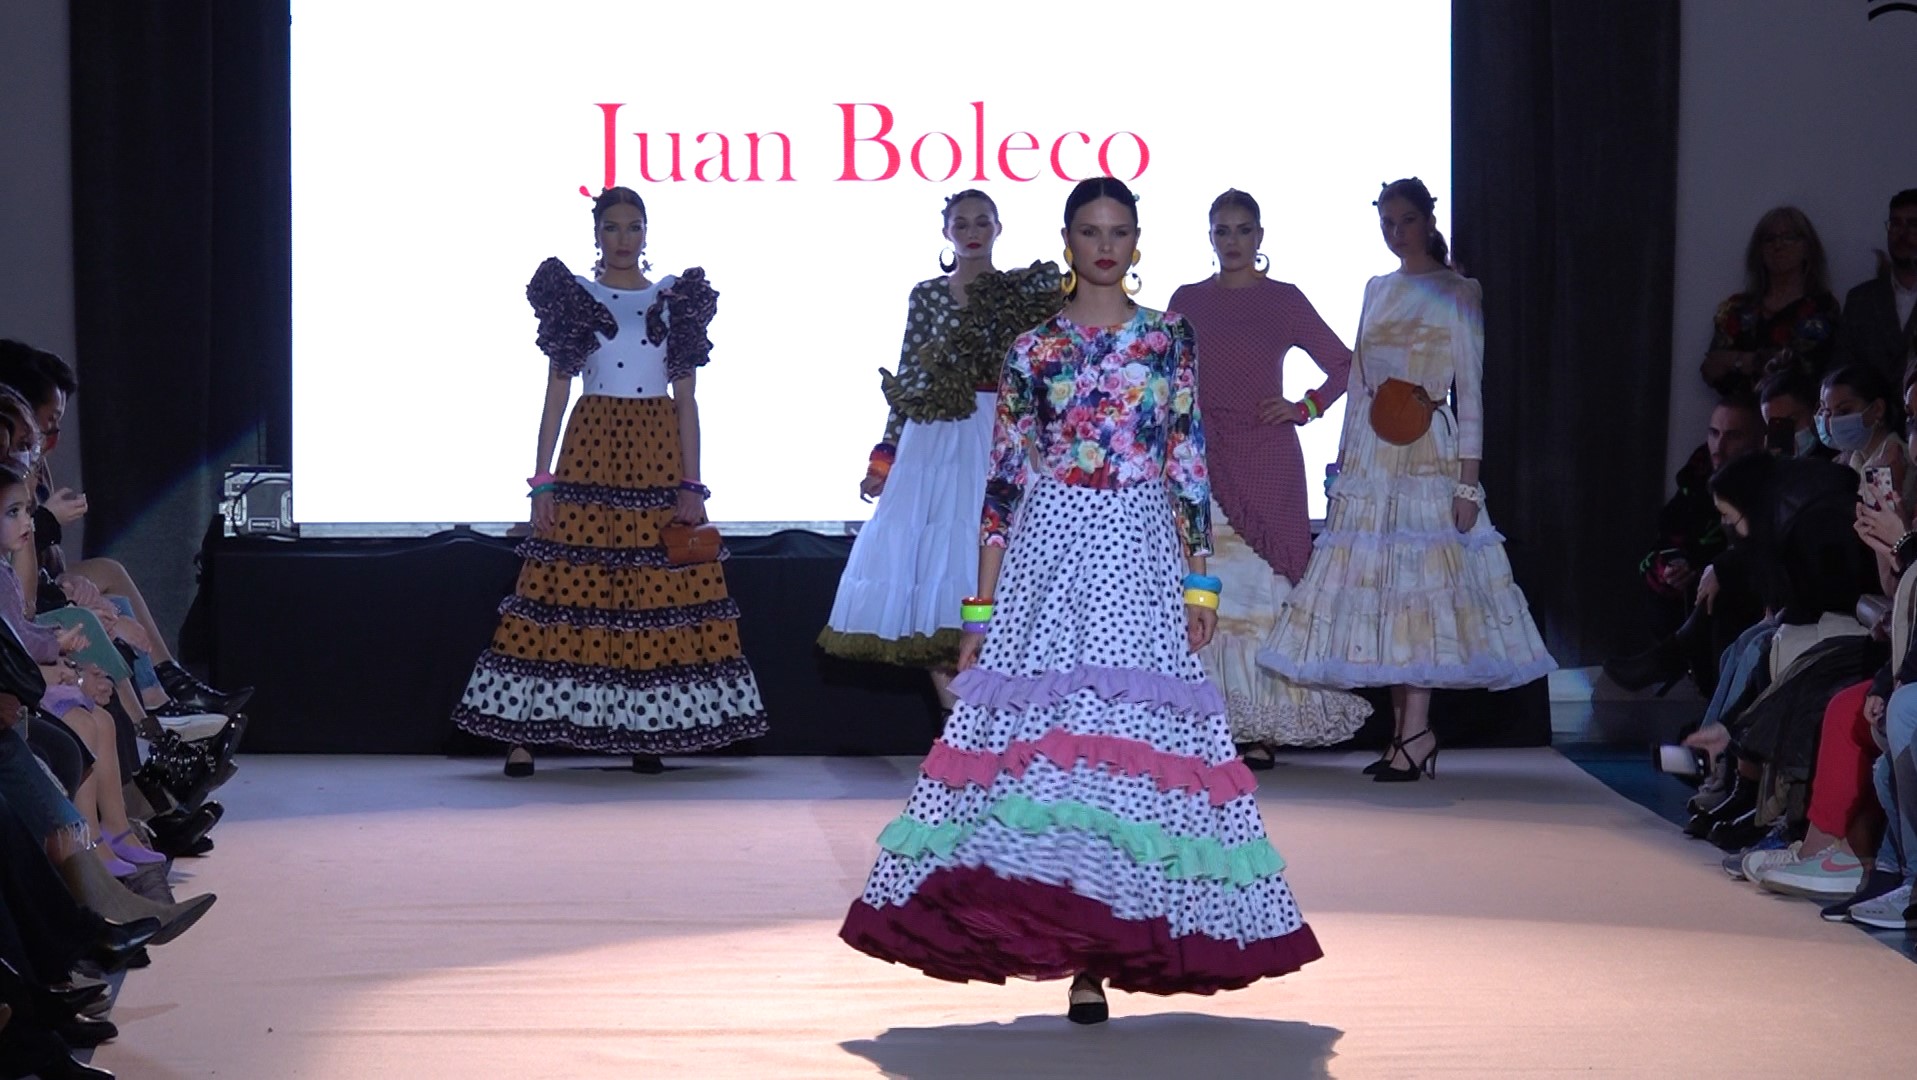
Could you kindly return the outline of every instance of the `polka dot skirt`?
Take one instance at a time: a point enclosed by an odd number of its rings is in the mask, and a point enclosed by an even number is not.
[[[677,568],[666,566],[660,529],[672,518],[680,478],[676,410],[669,397],[629,398],[588,395],[572,411],[555,476],[556,522],[521,547],[525,560],[514,594],[505,601],[491,647],[479,658],[454,717],[460,728],[511,743],[554,744],[618,753],[688,752],[762,735],[767,726],[756,682],[741,653],[736,610],[719,563]]]

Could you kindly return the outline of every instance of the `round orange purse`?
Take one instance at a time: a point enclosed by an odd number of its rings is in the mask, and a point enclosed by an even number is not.
[[[1386,442],[1402,447],[1420,440],[1430,428],[1432,417],[1440,404],[1433,401],[1421,385],[1396,378],[1388,378],[1375,391],[1368,416],[1370,425],[1376,434]]]

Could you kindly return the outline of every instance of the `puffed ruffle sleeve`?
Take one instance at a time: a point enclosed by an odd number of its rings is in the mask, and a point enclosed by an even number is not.
[[[568,378],[577,375],[583,368],[587,359],[601,344],[600,335],[609,340],[618,334],[618,324],[611,312],[585,289],[560,259],[553,257],[541,263],[526,288],[526,295],[538,320],[537,345],[550,361],[553,373]]]
[[[709,362],[712,344],[706,331],[716,312],[718,293],[709,283],[702,267],[693,267],[685,271],[664,293],[668,316],[664,334],[667,346],[666,362],[668,379],[674,381],[687,377]],[[648,313],[648,333],[656,340]]]

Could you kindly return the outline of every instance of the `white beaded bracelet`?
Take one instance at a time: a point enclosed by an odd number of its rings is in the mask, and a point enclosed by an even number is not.
[[[1481,486],[1459,483],[1454,490],[1454,498],[1466,500],[1481,505],[1484,500],[1484,493]]]

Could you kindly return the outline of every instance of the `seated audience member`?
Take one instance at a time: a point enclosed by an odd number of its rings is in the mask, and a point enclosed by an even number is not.
[[[1766,212],[1751,235],[1745,254],[1745,282],[1743,290],[1722,302],[1715,316],[1712,339],[1701,369],[1705,382],[1721,393],[1748,392],[1769,373],[1793,370],[1814,381],[1822,378],[1830,362],[1841,310],[1829,290],[1826,254],[1812,225],[1800,209],[1786,206]]]
[[[1889,494],[1901,505],[1908,475],[1907,449],[1900,433],[1904,430],[1902,397],[1894,388],[1898,385],[1867,366],[1847,366],[1831,372],[1823,381],[1815,421],[1821,442],[1839,453],[1836,460],[1858,474],[1860,497],[1868,504],[1874,504],[1878,494],[1870,485],[1870,469],[1887,470],[1890,480]]]
[[[1764,433],[1757,404],[1751,397],[1729,397],[1720,401],[1711,413],[1705,442],[1677,474],[1677,492],[1659,514],[1659,545],[1639,564],[1654,604],[1658,644],[1643,654],[1607,662],[1604,670],[1615,683],[1634,691],[1661,682],[1660,695],[1687,672],[1693,673],[1703,693],[1709,694],[1716,683],[1715,659],[1725,646],[1762,612],[1733,613],[1734,601],[1726,601],[1718,615],[1738,623],[1714,634],[1710,621],[1713,612],[1695,610],[1701,587],[1714,610],[1719,575],[1712,566],[1725,549],[1725,535],[1708,487],[1709,478],[1730,459],[1762,449]]]
[[[1842,363],[1872,367],[1891,381],[1899,380],[1908,364],[1911,342],[1917,335],[1917,187],[1898,192],[1891,200],[1886,223],[1886,245],[1882,255],[1879,275],[1849,290],[1843,306],[1838,354]]]
[[[1875,764],[1873,776],[1880,800],[1888,815],[1885,841],[1877,857],[1873,883],[1882,886],[1888,878],[1896,882],[1873,897],[1865,897],[1848,906],[1846,914],[1851,921],[1878,929],[1917,930],[1917,903],[1913,902],[1912,879],[1917,859],[1917,682],[1903,682],[1892,694],[1887,707],[1873,725],[1885,751]]]
[[[1864,633],[1856,620],[1857,599],[1878,587],[1875,559],[1856,532],[1857,478],[1853,471],[1831,462],[1752,455],[1729,462],[1710,482],[1734,549],[1742,552],[1758,597],[1772,615],[1762,668],[1753,674],[1738,701],[1686,739],[1686,743],[1719,755],[1735,746],[1734,767],[1716,802],[1703,805],[1687,830],[1733,852],[1763,837],[1773,815],[1760,814],[1757,782],[1768,764],[1788,778],[1807,781],[1826,704],[1837,691],[1869,677],[1883,661],[1886,650]]]
[[[71,368],[58,356],[14,340],[0,340],[0,385],[11,388],[28,402],[41,435],[41,467],[33,473],[42,507],[35,514],[38,549],[51,553],[43,568],[56,581],[67,602],[93,610],[115,637],[150,657],[161,691],[180,708],[173,711],[237,715],[252,692],[248,687],[224,694],[197,679],[175,661],[139,590],[122,564],[107,558],[86,559],[67,566],[59,549],[61,528],[78,520],[86,511],[85,497],[68,489],[55,489],[44,463],[57,447],[65,410],[79,383]],[[161,704],[148,697],[144,703],[150,706]]]
[[[1788,445],[1768,445],[1770,451],[1792,457],[1828,457],[1834,454],[1819,439],[1815,424],[1815,415],[1820,403],[1818,386],[1793,371],[1785,371],[1769,375],[1759,384],[1758,393],[1760,412],[1767,429],[1767,443],[1772,429],[1788,426],[1789,434]]]

